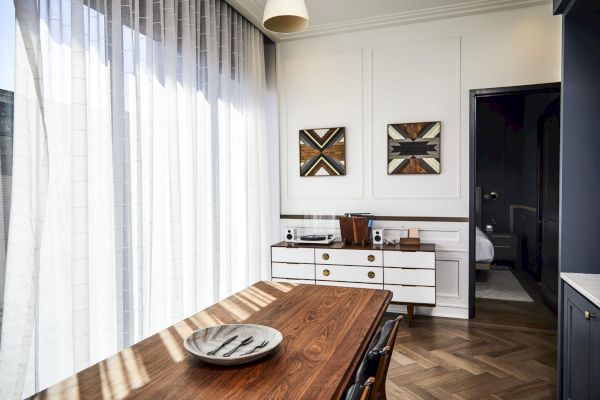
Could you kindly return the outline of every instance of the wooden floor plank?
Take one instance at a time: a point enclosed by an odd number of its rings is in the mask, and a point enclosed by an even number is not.
[[[443,374],[448,371],[444,368],[438,366],[431,368],[427,369],[418,372],[399,375],[396,375],[391,371],[388,372],[388,379],[394,380],[398,382],[402,382],[402,385],[407,385],[425,379],[438,376]]]
[[[464,359],[449,353],[442,349],[431,351],[431,355],[432,354],[440,358],[454,366],[458,369],[462,369],[474,375],[479,375],[484,374],[485,370],[478,367],[472,360]]]
[[[448,392],[453,394],[476,387],[492,382],[497,382],[500,378],[487,373],[485,373],[480,375],[472,376],[457,380],[453,382],[450,382],[442,387]]]
[[[522,385],[524,382],[513,376],[506,376],[508,377],[495,379],[483,384],[478,385],[474,385],[467,389],[454,393],[457,396],[462,399],[469,400],[477,400],[481,398],[481,396],[488,394],[494,394],[506,388]]]
[[[458,397],[445,391],[443,388],[439,387],[435,387],[430,389],[429,388],[429,393],[433,395],[436,399],[441,400],[460,400]]]
[[[425,379],[415,382],[415,384],[421,387],[431,388],[443,386],[443,387],[447,388],[449,384],[455,382],[472,378],[472,374],[466,371],[462,370],[455,370],[427,379]]]
[[[556,386],[546,383],[548,382],[536,381],[514,387],[506,390],[497,394],[500,399],[505,400],[527,400],[550,399],[556,399]]]

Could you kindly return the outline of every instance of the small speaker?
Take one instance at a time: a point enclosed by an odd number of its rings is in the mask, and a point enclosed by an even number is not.
[[[384,229],[373,229],[373,244],[383,244],[383,239]]]
[[[297,234],[298,236],[297,229],[298,228],[286,228],[284,238],[285,236],[285,242],[291,242],[295,240],[297,240]]]

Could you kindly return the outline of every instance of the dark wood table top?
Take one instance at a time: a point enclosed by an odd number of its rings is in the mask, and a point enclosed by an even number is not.
[[[431,252],[435,252],[435,244],[429,243],[423,243],[419,245],[392,244],[374,245],[376,244],[358,245],[346,244],[340,241],[336,241],[329,244],[296,243],[282,242],[272,245],[272,247],[299,248],[310,248],[333,249],[362,250],[374,250],[397,251],[410,251]]]
[[[268,282],[260,282],[192,316],[37,394],[36,399],[65,398],[97,399],[104,398],[191,399],[338,399],[342,397],[392,297],[390,291]],[[222,367],[206,364],[186,352],[181,342],[196,329],[227,323],[254,323],[270,326],[281,331],[284,337],[279,349],[263,360],[235,367]]]

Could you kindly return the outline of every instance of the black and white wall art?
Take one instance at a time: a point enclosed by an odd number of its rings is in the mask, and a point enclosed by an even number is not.
[[[440,145],[441,121],[429,122],[405,123],[389,124],[387,129],[388,141],[388,174],[393,175],[416,174],[440,174],[441,170],[440,157]]]

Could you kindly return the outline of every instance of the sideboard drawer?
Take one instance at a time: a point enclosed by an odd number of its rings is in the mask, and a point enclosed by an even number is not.
[[[391,251],[384,251],[384,267],[424,268],[435,269],[435,252],[419,252]]]
[[[319,281],[315,281],[317,285],[329,286],[346,287],[359,288],[374,289],[383,290],[383,285],[381,284],[358,283],[352,282],[347,282],[325,281]]]
[[[329,281],[340,281],[366,283],[383,283],[383,268],[379,267],[348,266],[344,265],[317,265],[316,270],[316,277],[318,280]]]
[[[408,285],[427,286],[435,286],[435,269],[414,269],[392,268],[385,268],[385,283],[388,284]]]
[[[276,247],[272,247],[272,262],[297,263],[304,263],[311,264],[315,262],[314,255],[314,248],[296,248]]]
[[[383,289],[390,290],[393,294],[392,302],[430,304],[435,304],[435,287],[406,286],[385,284]]]
[[[323,249],[317,248],[315,251],[316,264],[331,264],[344,265],[369,266],[383,266],[383,252],[380,250],[351,250],[329,249]]]
[[[311,280],[315,280],[315,268],[314,264],[296,264],[276,263],[272,263],[272,277],[277,278],[302,279]]]

